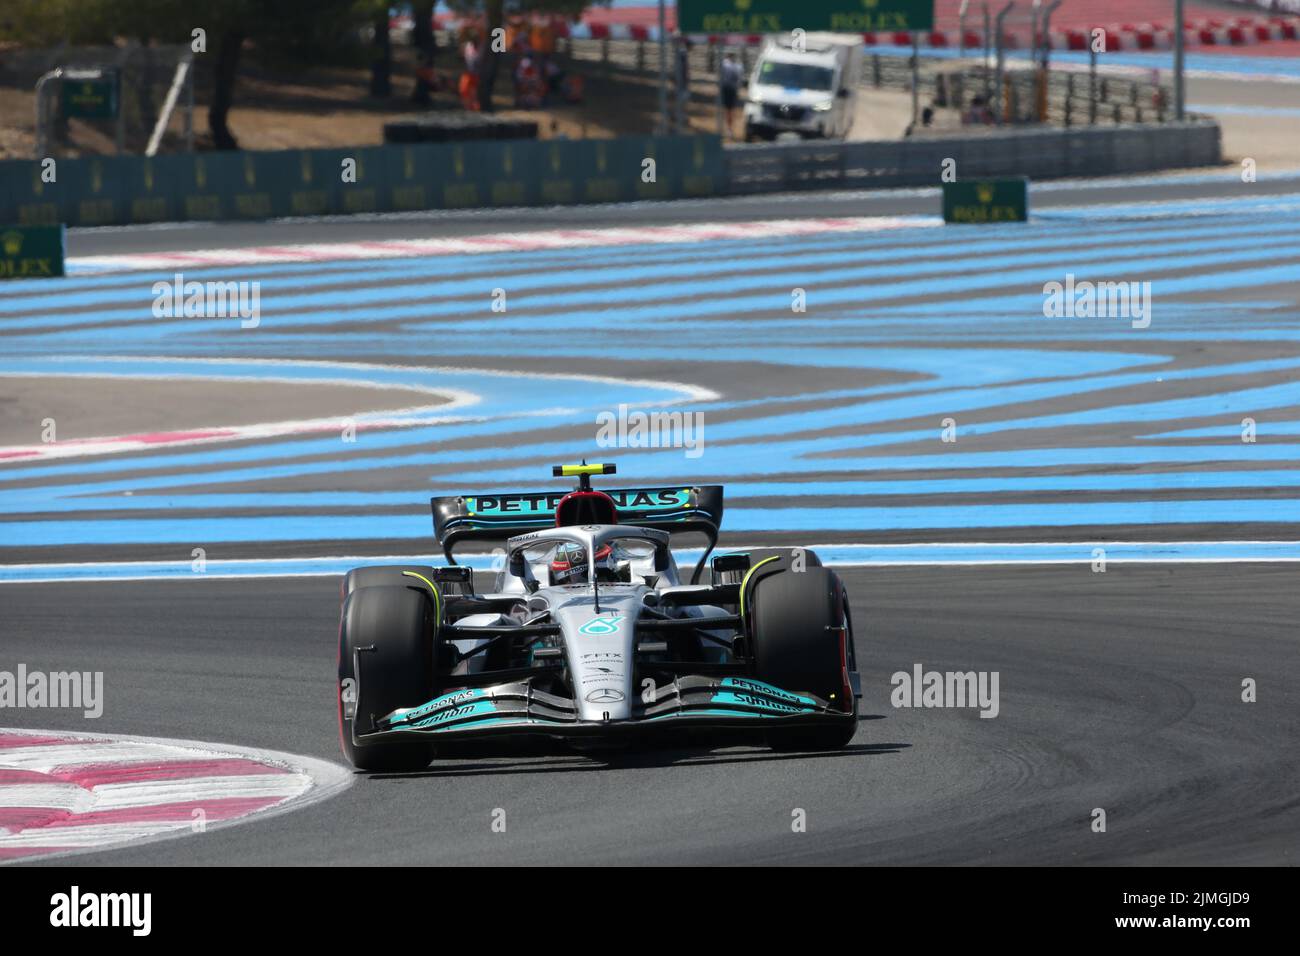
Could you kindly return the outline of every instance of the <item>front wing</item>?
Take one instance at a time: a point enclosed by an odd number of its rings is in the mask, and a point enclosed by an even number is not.
[[[613,737],[663,731],[670,728],[723,729],[754,729],[822,724],[855,719],[814,695],[793,693],[747,677],[686,676],[656,688],[651,702],[637,702],[630,719],[601,721],[579,720],[573,700],[535,690],[527,680],[445,693],[418,707],[403,708],[378,719],[370,732],[360,732],[361,720],[353,720],[353,742],[358,745],[413,736],[462,738],[513,735],[538,735],[554,737]]]

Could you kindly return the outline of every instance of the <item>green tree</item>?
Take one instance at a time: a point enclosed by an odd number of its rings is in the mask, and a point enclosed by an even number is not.
[[[247,40],[269,55],[317,64],[359,41],[362,26],[375,23],[388,10],[385,0],[206,0],[201,5],[188,0],[4,0],[0,8],[0,38],[29,46],[111,44],[121,38],[188,44],[196,43],[194,30],[202,30],[204,52],[196,55],[196,69],[210,65],[213,87],[207,120],[217,149],[239,148],[228,126],[228,114],[233,103],[241,52]]]

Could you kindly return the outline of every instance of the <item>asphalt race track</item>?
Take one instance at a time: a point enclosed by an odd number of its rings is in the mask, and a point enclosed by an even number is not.
[[[1181,565],[1107,570],[997,567],[843,569],[861,626],[856,642],[867,694],[857,736],[846,751],[821,755],[780,755],[748,746],[660,750],[602,760],[556,750],[510,754],[486,749],[437,761],[425,774],[364,779],[328,801],[261,823],[80,858],[81,862],[137,864],[436,864],[573,863],[1295,864],[1298,851],[1295,795],[1300,784],[1296,595],[1292,565]],[[116,731],[246,743],[327,758],[336,757],[329,639],[336,622],[336,583],[330,578],[284,580],[30,585],[6,588],[7,650],[34,668],[102,668],[110,677],[107,723]],[[938,670],[988,668],[1001,672],[1001,709],[995,720],[970,712],[889,707],[890,675],[917,662]],[[1241,679],[1259,679],[1259,703],[1240,702]],[[1107,833],[1092,833],[1090,815],[1097,806],[1107,810]],[[807,832],[790,830],[796,807],[807,811]],[[493,810],[505,809],[506,833],[492,832]],[[85,720],[64,718],[66,729],[84,729]]]
[[[334,688],[338,571],[375,555],[431,555],[430,494],[554,487],[548,465],[581,457],[615,459],[629,482],[721,481],[728,486],[724,544],[816,544],[849,581],[866,696],[858,736],[842,754],[778,755],[750,747],[698,747],[598,759],[562,752],[458,752],[415,776],[360,778],[332,798],[262,821],[76,858],[86,864],[637,862],[1295,864],[1300,846],[1299,588],[1300,437],[1300,174],[1277,174],[1247,186],[1232,168],[1160,181],[1035,184],[1029,225],[942,227],[933,192],[691,204],[525,216],[504,241],[498,214],[74,233],[72,274],[64,283],[10,282],[0,296],[0,666],[104,672],[105,716],[90,722],[72,710],[4,710],[0,727],[142,735],[260,748],[337,761]],[[622,404],[702,413],[702,449],[596,448],[594,415]],[[923,669],[998,672],[999,714],[891,706],[891,674]],[[152,314],[154,282],[185,278],[261,281],[261,322]],[[1150,283],[1150,318],[1045,318],[1044,286],[1067,278]],[[102,257],[173,256],[147,272]],[[338,244],[338,253],[284,250],[303,242]],[[791,312],[792,289],[806,290],[807,313]],[[807,811],[807,833],[791,832],[794,810]],[[58,441],[40,440],[46,418],[57,423]],[[1092,831],[1094,809],[1106,810],[1107,832]]]

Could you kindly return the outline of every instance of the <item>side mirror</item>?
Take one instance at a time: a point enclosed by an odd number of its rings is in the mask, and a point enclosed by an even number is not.
[[[516,550],[510,554],[508,565],[509,572],[513,577],[524,578],[527,566],[525,556],[522,550]]]
[[[509,556],[508,569],[510,575],[520,579],[524,582],[525,590],[532,593],[540,589],[540,584],[535,578],[528,575],[528,566],[523,550],[517,550]]]
[[[848,98],[850,92],[847,87],[841,87],[836,96],[841,99],[845,99]]]

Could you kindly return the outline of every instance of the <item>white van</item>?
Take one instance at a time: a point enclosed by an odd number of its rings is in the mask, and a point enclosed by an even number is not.
[[[748,100],[744,111],[746,141],[757,137],[771,139],[786,131],[805,137],[845,138],[852,126],[864,56],[861,35],[808,32],[798,46],[790,33],[767,38],[750,77]]]

